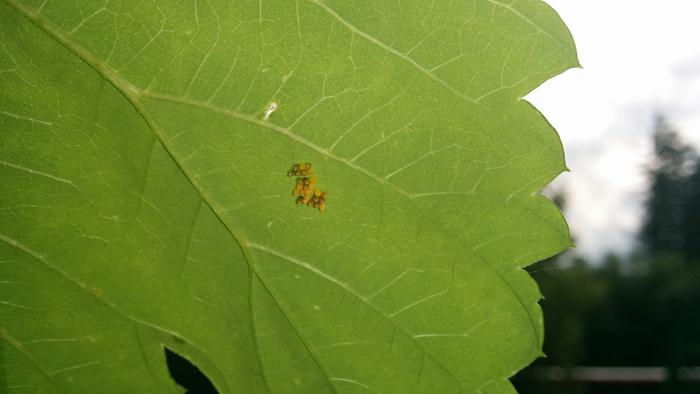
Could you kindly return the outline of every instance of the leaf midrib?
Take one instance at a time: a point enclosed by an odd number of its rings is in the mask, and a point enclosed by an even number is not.
[[[317,145],[293,133],[288,129],[270,122],[263,121],[253,116],[241,113],[237,111],[222,108],[207,103],[185,98],[165,94],[145,92],[140,95],[146,97],[185,104],[253,123],[261,127],[275,131],[293,140],[305,145],[318,152],[332,159],[344,164],[366,176],[376,181],[381,185],[385,185],[406,198],[418,209],[421,208],[416,201],[416,196],[395,185],[386,178],[380,177],[366,169],[353,163],[353,162],[334,154],[328,150]],[[541,347],[536,328],[536,324],[525,305],[511,284],[503,277],[499,271],[478,254],[471,253],[476,256],[477,260],[492,270],[498,279],[502,282],[512,294],[527,316],[535,342]],[[223,224],[224,221],[217,215]],[[428,217],[433,221],[432,217]]]
[[[130,103],[160,141],[166,151],[203,200],[211,209],[219,221],[236,242],[244,255],[249,267],[260,281],[304,345],[331,388],[335,393],[339,392],[334,381],[305,336],[301,332],[294,321],[264,278],[257,270],[255,260],[248,246],[249,242],[239,234],[238,234],[223,220],[211,198],[189,174],[174,153],[169,141],[155,123],[141,106],[139,99],[142,95],[141,91],[104,64],[90,52],[72,40],[57,26],[30,8],[15,0],[4,0],[19,13],[24,16],[99,73],[114,86]],[[271,392],[266,377],[264,369],[261,371],[267,392]],[[106,304],[121,315],[128,316],[110,304]],[[229,392],[225,379],[222,383]],[[132,320],[142,322],[138,319],[129,316]],[[150,326],[156,327],[149,323],[144,323]],[[54,265],[49,265],[55,269]],[[69,277],[64,272],[64,276]],[[157,327],[163,331],[168,331]]]
[[[224,226],[240,247],[249,265],[265,286],[265,282],[254,268],[254,264],[250,252],[246,246],[246,241],[237,236],[220,217],[208,196],[187,172],[172,151],[166,139],[152,120],[141,107],[138,99],[140,95],[139,89],[122,78],[113,70],[105,65],[89,51],[67,37],[61,29],[30,8],[15,0],[4,0],[13,8],[77,56],[111,83],[132,105],[161,143],[166,151],[206,204],[211,208],[217,218]],[[117,308],[100,299],[104,303],[119,314],[127,317],[132,320],[165,332],[169,331],[126,314]],[[36,254],[26,252],[53,268],[80,287],[85,287],[56,267],[47,263]],[[316,362],[319,363],[315,356],[303,337],[297,330],[292,321],[289,320]],[[335,392],[339,391],[333,385],[332,381],[323,367],[319,364],[320,369]],[[271,392],[263,369],[261,371],[267,392]],[[0,235],[0,239],[12,244],[4,236]],[[227,383],[223,379],[224,388],[229,392]],[[280,307],[287,319],[289,319],[282,307]],[[276,298],[270,293],[276,303]],[[265,290],[270,291],[267,285]],[[20,247],[23,251],[28,251]]]
[[[158,138],[166,151],[203,200],[212,210],[219,221],[240,247],[250,268],[260,280],[266,290],[304,344],[330,386],[335,392],[339,392],[324,365],[319,359],[308,340],[300,331],[284,306],[280,302],[269,285],[257,269],[256,261],[249,245],[255,245],[233,230],[223,219],[219,213],[218,205],[191,176],[174,153],[169,140],[141,105],[140,98],[147,97],[185,103],[238,118],[278,132],[323,154],[350,167],[401,194],[418,207],[414,197],[403,189],[344,158],[334,155],[329,151],[295,134],[283,127],[260,120],[252,116],[183,98],[145,91],[138,88],[123,78],[89,51],[70,38],[55,24],[25,5],[15,0],[4,0],[12,7],[69,50],[113,84],[132,105],[139,115]],[[478,258],[481,263],[492,269],[495,274],[511,291],[530,321],[535,343],[539,343],[532,317],[513,288],[491,264]],[[461,384],[461,380],[449,369],[440,362],[421,342],[412,340],[442,368]],[[408,334],[403,327],[361,297],[353,293],[388,320],[392,321],[396,328]],[[468,97],[461,95],[443,81],[430,77],[454,93],[466,100],[471,101]],[[375,39],[371,40],[365,33],[364,37],[394,54],[400,54]],[[328,11],[337,20],[339,16],[323,5],[315,1],[310,1]],[[401,58],[420,68],[419,64],[402,55]],[[349,28],[355,28],[351,25],[345,25]],[[268,381],[264,379],[268,390]],[[360,31],[352,30],[356,34]]]

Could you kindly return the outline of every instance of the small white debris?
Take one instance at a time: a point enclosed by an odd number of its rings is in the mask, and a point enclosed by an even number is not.
[[[268,119],[272,113],[276,111],[278,107],[278,104],[274,101],[269,104],[264,113],[263,121],[264,120],[268,120]]]
[[[270,228],[272,227],[273,221],[272,223],[271,221],[267,223],[267,227]]]
[[[316,305],[315,305],[312,307],[316,310],[320,310],[320,306]]]

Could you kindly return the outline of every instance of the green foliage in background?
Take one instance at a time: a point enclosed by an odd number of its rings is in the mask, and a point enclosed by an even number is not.
[[[546,299],[542,302],[547,330],[547,339],[544,348],[548,358],[539,360],[518,375],[516,385],[522,394],[645,394],[649,393],[688,394],[700,392],[700,385],[695,366],[700,365],[700,315],[696,312],[700,301],[700,224],[700,159],[696,150],[685,142],[664,117],[656,118],[653,139],[653,156],[647,165],[648,190],[644,200],[643,220],[634,249],[623,256],[609,255],[596,262],[566,254],[529,267]],[[666,367],[666,378],[658,382],[639,381],[617,382],[583,381],[573,378],[576,366]],[[556,378],[546,372],[547,367],[562,368]],[[566,211],[565,198],[558,198],[561,207]]]
[[[10,392],[74,393],[111,392],[165,393],[182,391],[169,377],[162,352],[165,345],[197,364],[222,393],[366,392],[503,393],[514,391],[507,379],[542,353],[543,330],[538,288],[521,267],[559,252],[571,243],[559,210],[536,192],[565,169],[561,145],[554,130],[522,96],[549,78],[578,63],[571,37],[555,12],[539,0],[503,2],[493,0],[429,1],[100,1],[0,0],[0,269],[3,390]],[[286,171],[296,162],[312,162],[329,203],[326,212],[295,205]]]

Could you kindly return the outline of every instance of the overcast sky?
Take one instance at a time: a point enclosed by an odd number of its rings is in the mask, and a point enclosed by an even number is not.
[[[566,189],[568,205],[566,215],[577,244],[577,252],[594,260],[609,251],[624,253],[630,249],[641,220],[641,206],[646,188],[644,170],[650,159],[652,122],[655,112],[662,112],[688,142],[700,148],[700,0],[546,0],[561,16],[572,32],[583,68],[571,70],[549,81],[527,96],[544,114],[558,131],[563,141],[571,173],[562,174],[551,186]]]

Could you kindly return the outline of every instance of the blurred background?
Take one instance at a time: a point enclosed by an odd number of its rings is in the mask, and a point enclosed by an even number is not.
[[[577,248],[528,268],[542,290],[546,332],[544,350],[546,355],[512,379],[520,393],[700,393],[700,159],[700,22],[700,1],[595,0],[591,1],[547,0],[573,32],[583,69],[571,70],[549,81],[528,96],[559,132],[564,144],[570,173],[562,174],[547,191],[566,213]]]

